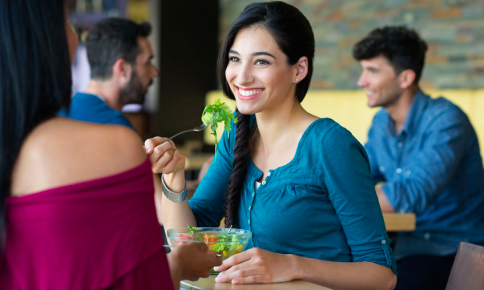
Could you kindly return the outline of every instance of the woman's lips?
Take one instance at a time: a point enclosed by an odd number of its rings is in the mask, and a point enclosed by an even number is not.
[[[239,99],[246,101],[254,99],[258,97],[264,90],[259,88],[247,89],[242,89],[237,87],[237,94]]]

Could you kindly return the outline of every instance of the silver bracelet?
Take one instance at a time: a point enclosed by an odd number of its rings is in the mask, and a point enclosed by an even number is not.
[[[183,191],[179,192],[175,192],[168,189],[164,181],[163,174],[161,176],[162,191],[165,196],[171,201],[175,203],[180,203],[184,202],[187,198],[187,191],[186,182],[185,184],[185,188]]]

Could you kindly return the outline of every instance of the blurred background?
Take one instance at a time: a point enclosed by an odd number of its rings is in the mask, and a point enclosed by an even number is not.
[[[89,69],[82,42],[90,26],[100,19],[111,16],[125,17],[137,22],[148,21],[153,24],[153,32],[150,38],[155,54],[155,62],[160,72],[143,106],[127,106],[123,110],[143,138],[154,136],[170,136],[180,131],[199,126],[207,92],[220,89],[216,69],[216,61],[219,47],[232,23],[246,5],[256,1],[242,0],[78,0],[71,3],[70,23],[75,27],[81,41],[73,68],[74,93],[85,88],[89,79]],[[358,90],[357,83],[361,66],[351,57],[352,46],[374,28],[386,25],[406,25],[417,30],[429,45],[421,86],[425,90],[451,89],[464,90],[484,88],[484,2],[480,0],[290,0],[286,1],[299,8],[311,22],[316,37],[316,53],[313,79],[311,85],[311,90]],[[192,153],[214,152],[213,145],[203,144],[203,135],[199,133],[187,133],[176,138],[176,144]]]

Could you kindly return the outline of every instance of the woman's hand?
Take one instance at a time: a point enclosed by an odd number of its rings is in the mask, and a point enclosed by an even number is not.
[[[176,148],[175,144],[171,140],[161,145],[160,144],[168,138],[161,137],[154,137],[145,141],[145,150],[149,157],[152,164],[152,169],[153,173],[159,173],[168,174],[177,172],[184,169],[185,165],[185,158]]]
[[[270,283],[279,282],[284,282],[293,280],[292,262],[291,255],[278,254],[257,248],[253,248],[246,251],[235,255],[224,261],[221,266],[214,269],[217,271],[223,271],[216,277],[216,282],[227,282],[231,281],[234,284]]]
[[[185,245],[181,245],[173,248],[171,253],[168,256],[170,264],[175,264],[181,267],[181,280],[197,280],[201,277],[207,277],[210,275],[210,271],[214,266],[218,266],[222,264],[222,257],[215,252],[209,250],[208,246],[204,243],[193,242]]]

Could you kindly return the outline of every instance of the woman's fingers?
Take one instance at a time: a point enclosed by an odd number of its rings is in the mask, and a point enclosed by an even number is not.
[[[152,163],[152,169],[153,173],[168,173],[166,172],[170,169],[166,167],[170,164],[171,161],[173,164],[173,157],[175,154],[174,150],[171,150],[167,151],[162,153],[164,154],[154,153],[154,154],[150,156],[150,160]]]
[[[158,137],[155,137],[145,140],[144,145],[145,151],[147,154],[151,154],[156,146],[162,143],[167,138],[156,136]]]
[[[230,263],[232,266],[219,274],[216,279],[217,282],[231,282],[234,284],[261,283],[283,282],[292,280],[293,277],[289,267],[290,259],[287,255],[283,255],[270,252],[258,248],[254,248],[244,252],[233,256],[234,260]],[[250,259],[234,265],[234,262],[239,262],[248,256],[241,254],[246,253],[250,256]],[[225,261],[222,266],[225,266]]]
[[[219,283],[230,282],[234,283],[234,279],[238,281],[253,281],[257,280],[257,282],[250,282],[251,283],[255,283],[262,282],[263,277],[259,271],[258,267],[253,267],[250,262],[245,262],[241,264],[234,266],[228,270],[220,273],[215,280]]]
[[[191,244],[181,246],[176,248],[175,253],[178,253],[183,261],[184,268],[183,269],[183,279],[196,280],[200,277],[207,277],[210,275],[210,271],[213,267],[222,263],[222,257],[213,252],[209,250],[208,246],[204,243],[189,243]]]
[[[152,164],[152,169],[153,173],[160,173],[169,174],[184,168],[185,162],[184,158],[176,148],[175,144],[171,140],[165,143],[162,143],[168,138],[160,137],[155,137],[146,140],[144,145],[146,153],[147,153]]]
[[[254,275],[252,276],[235,278],[231,280],[232,284],[251,284],[260,283],[264,283],[262,275]]]
[[[162,148],[162,152],[163,152],[170,149],[174,149],[175,145],[173,141],[171,140],[167,142],[163,143],[167,138],[158,136],[145,140],[144,146],[146,154],[151,154],[156,150],[154,149],[158,147]]]
[[[217,267],[214,268],[215,271],[224,271],[230,268],[235,265],[237,265],[251,259],[252,255],[252,252],[253,251],[249,250],[232,256],[223,262],[221,266]]]

